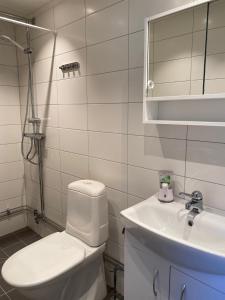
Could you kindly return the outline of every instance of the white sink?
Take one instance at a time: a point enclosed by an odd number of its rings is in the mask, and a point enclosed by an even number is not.
[[[225,217],[210,212],[204,211],[195,217],[193,226],[191,228],[187,223],[187,216],[189,211],[185,209],[184,204],[179,202],[175,202],[167,204],[160,203],[155,195],[146,200],[121,212],[121,214],[124,218],[125,224],[131,234],[148,248],[154,251],[159,255],[178,265],[198,271],[216,274],[225,274]]]

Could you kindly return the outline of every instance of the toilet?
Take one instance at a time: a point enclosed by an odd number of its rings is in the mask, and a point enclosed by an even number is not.
[[[5,262],[2,268],[2,275],[6,282],[19,290],[19,292],[29,299],[40,300],[103,300],[106,296],[106,286],[103,261],[103,254],[108,236],[108,206],[105,193],[105,185],[99,182],[90,180],[79,180],[68,185],[66,230],[62,232],[56,232],[24,248],[13,255]]]

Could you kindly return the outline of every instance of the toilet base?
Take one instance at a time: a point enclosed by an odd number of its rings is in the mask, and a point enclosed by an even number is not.
[[[61,276],[54,281],[54,282],[27,289],[19,289],[19,292],[25,296],[29,299],[34,300],[48,300],[52,299],[57,300],[103,300],[106,296],[106,285],[103,260],[102,255],[93,260],[86,263],[79,268],[77,268],[68,275]]]

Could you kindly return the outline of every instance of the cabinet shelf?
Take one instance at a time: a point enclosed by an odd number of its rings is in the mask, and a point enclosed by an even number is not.
[[[154,102],[174,101],[186,101],[199,100],[203,101],[204,100],[225,100],[225,93],[221,93],[223,94],[214,94],[196,95],[188,95],[174,96],[170,96],[152,97],[146,97],[146,101],[149,102],[153,101]]]
[[[186,96],[178,96],[156,97],[144,97],[143,122],[145,124],[152,124],[177,125],[181,125],[204,126],[208,126],[225,127],[225,93],[221,94],[194,95]]]

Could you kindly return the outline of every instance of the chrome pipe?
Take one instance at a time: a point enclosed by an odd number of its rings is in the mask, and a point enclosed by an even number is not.
[[[54,30],[49,29],[35,25],[28,23],[24,22],[9,18],[1,16],[0,17],[0,21],[2,21],[14,24],[28,28],[29,28],[45,31],[51,33],[56,34],[56,31]]]
[[[24,22],[30,23],[31,24],[33,23],[33,19],[28,19],[24,17],[9,13],[1,11],[0,10],[0,15],[8,18],[11,18],[23,21]]]
[[[14,40],[8,36],[6,35],[0,35],[0,39],[2,39],[6,40],[10,42],[15,46],[19,48],[20,50],[24,52],[26,49]]]

